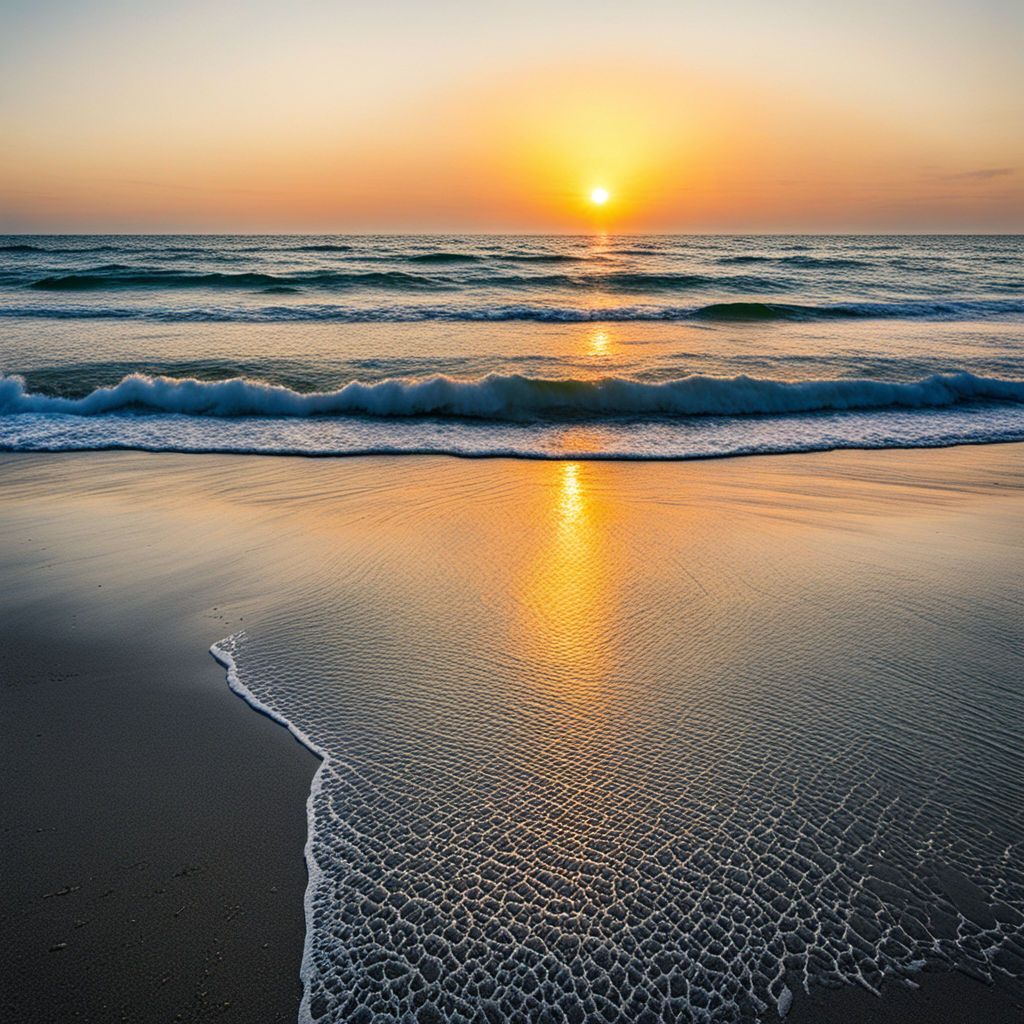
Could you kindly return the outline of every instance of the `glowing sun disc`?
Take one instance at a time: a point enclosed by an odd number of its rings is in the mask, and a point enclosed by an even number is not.
[[[604,205],[610,199],[610,194],[608,190],[604,188],[599,187],[593,189],[590,194],[591,202],[597,205]]]

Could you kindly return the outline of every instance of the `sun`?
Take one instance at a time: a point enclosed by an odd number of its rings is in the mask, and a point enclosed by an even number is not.
[[[602,206],[606,204],[610,198],[610,194],[608,190],[602,187],[597,187],[592,190],[590,194],[590,199],[593,204],[600,206]]]

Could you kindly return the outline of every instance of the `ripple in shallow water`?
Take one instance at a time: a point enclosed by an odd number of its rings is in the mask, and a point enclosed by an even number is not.
[[[640,500],[607,487],[613,468],[565,464],[550,467],[549,486],[458,505],[411,496],[403,509],[351,527],[351,537],[325,545],[324,565],[285,612],[218,646],[254,699],[292,723],[326,756],[313,797],[304,1019],[332,1021],[743,1021],[778,1018],[803,985],[858,983],[874,988],[937,961],[983,977],[1024,974],[1021,713],[1011,698],[1020,658],[1009,582],[931,541],[899,556],[868,533],[788,529],[664,501]]]

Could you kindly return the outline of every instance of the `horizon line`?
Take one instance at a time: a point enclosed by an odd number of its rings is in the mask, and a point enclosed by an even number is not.
[[[658,231],[624,232],[601,231],[582,232],[548,231],[437,231],[421,230],[399,231],[279,231],[254,230],[240,231],[143,231],[0,231],[0,237],[200,237],[327,237],[372,238],[434,237],[443,238],[498,237],[578,238],[613,237],[621,238],[638,237],[654,238],[703,237],[914,237],[1024,237],[1024,226],[1020,229],[1001,231],[884,231]]]

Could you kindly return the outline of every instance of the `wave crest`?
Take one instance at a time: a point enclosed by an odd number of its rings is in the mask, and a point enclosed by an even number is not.
[[[214,381],[129,375],[112,387],[99,388],[77,399],[28,392],[21,376],[0,376],[0,415],[51,414],[90,416],[129,411],[211,417],[320,417],[360,415],[374,417],[455,417],[505,421],[566,418],[779,415],[830,411],[940,408],[961,403],[985,401],[1024,403],[1024,381],[982,377],[963,372],[935,375],[913,382],[890,382],[866,379],[787,381],[746,377],[723,378],[692,376],[658,383],[611,377],[590,380],[491,375],[470,381],[438,376],[415,380],[389,379],[373,383],[353,382],[335,391],[303,393],[278,385],[242,378]]]

